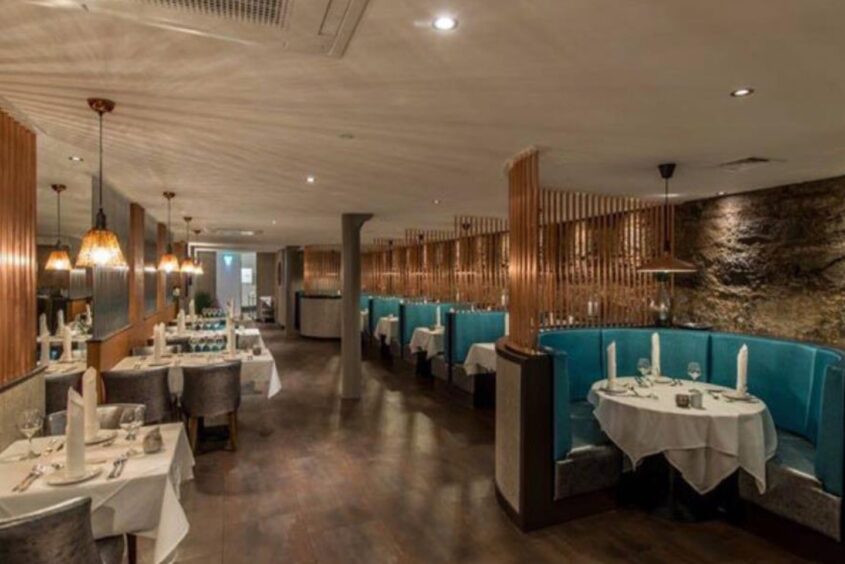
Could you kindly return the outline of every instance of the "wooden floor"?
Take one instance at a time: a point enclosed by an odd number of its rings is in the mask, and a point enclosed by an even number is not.
[[[197,457],[196,479],[183,487],[183,500],[192,528],[177,554],[177,561],[203,563],[258,563],[507,562],[691,562],[795,562],[799,560],[763,540],[721,522],[682,524],[665,521],[634,510],[620,510],[526,534],[513,527],[496,503],[493,482],[493,420],[487,415],[450,404],[410,374],[393,374],[378,363],[365,362],[365,391],[362,401],[348,403],[338,400],[340,343],[285,339],[277,329],[264,329],[263,334],[277,361],[284,390],[273,400],[246,397],[240,411],[240,451],[214,451]],[[150,561],[150,542],[139,540],[142,562]]]

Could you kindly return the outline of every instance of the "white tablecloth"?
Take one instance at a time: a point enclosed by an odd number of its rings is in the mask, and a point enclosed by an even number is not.
[[[494,343],[475,343],[470,348],[464,362],[464,370],[469,375],[473,375],[481,373],[494,373],[496,370],[496,355]]]
[[[25,493],[12,493],[12,489],[28,472],[35,462],[30,460],[0,463],[0,517],[7,518],[18,516],[80,496],[92,498],[92,525],[95,538],[101,538],[128,533],[155,539],[154,562],[163,562],[176,548],[189,531],[189,521],[179,501],[181,483],[193,478],[194,459],[182,424],[160,425],[165,448],[156,454],[131,456],[121,477],[111,480],[105,479],[115,458],[131,447],[141,450],[141,439],[150,428],[142,428],[135,443],[127,443],[121,430],[118,440],[109,447],[88,447],[86,453],[87,463],[102,463],[103,471],[98,477],[80,484],[64,486],[51,486],[46,483],[48,474],[37,480]],[[26,452],[26,441],[17,441],[0,455],[0,460]],[[65,460],[64,450],[39,460],[39,464]],[[51,437],[34,439],[35,450],[41,452]]]
[[[398,317],[383,317],[378,320],[375,330],[375,335],[377,338],[384,337],[385,341],[388,343],[398,339],[399,329],[399,321]]]
[[[170,355],[163,358],[160,365],[154,364],[152,356],[134,356],[126,357],[111,369],[116,371],[127,370],[141,370],[169,366],[169,382],[171,393],[181,394],[183,387],[183,379],[182,366],[202,366],[210,364],[223,362],[229,359],[224,353],[190,353],[175,355]],[[241,379],[242,384],[253,383],[256,389],[267,394],[268,399],[276,395],[281,389],[281,384],[275,362],[271,354],[265,349],[263,355],[255,356],[248,352],[238,352],[235,358],[242,360]]]
[[[777,435],[771,415],[763,402],[730,402],[703,394],[703,409],[676,407],[675,398],[676,393],[688,393],[690,388],[726,390],[721,386],[684,381],[681,387],[657,384],[649,388],[635,388],[642,396],[654,392],[659,399],[638,398],[629,393],[620,397],[598,390],[608,382],[603,380],[594,384],[587,399],[595,406],[595,415],[604,432],[630,459],[635,467],[643,457],[662,452],[673,466],[681,472],[687,482],[700,493],[707,493],[737,469],[742,468],[755,478],[759,491],[763,493],[766,487],[766,461],[774,455],[777,447]],[[633,378],[618,378],[621,385],[636,385]]]
[[[45,371],[45,377],[57,376],[74,372],[84,371],[87,367],[87,364],[85,360],[76,360],[72,362],[51,361]]]
[[[213,330],[194,330],[186,329],[183,333],[179,333],[175,328],[168,328],[165,339],[171,341],[179,339],[190,339],[213,338],[217,336],[225,335],[225,329]],[[251,348],[259,344],[264,349],[264,345],[259,328],[238,328],[236,331],[238,345],[243,348]]]
[[[445,332],[443,327],[433,329],[426,327],[419,327],[414,330],[409,346],[412,352],[425,352],[428,359],[432,358],[443,352],[444,340],[444,334]]]
[[[365,332],[369,330],[369,312],[366,308],[360,311],[360,331]]]

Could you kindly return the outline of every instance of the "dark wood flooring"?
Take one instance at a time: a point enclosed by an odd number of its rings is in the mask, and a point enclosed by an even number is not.
[[[286,339],[278,329],[264,328],[264,339],[276,358],[284,389],[274,400],[246,397],[240,411],[240,449],[236,452],[217,451],[197,456],[196,480],[183,486],[183,500],[192,528],[177,552],[178,562],[215,563],[356,563],[525,562],[760,563],[797,562],[796,557],[757,537],[722,522],[687,524],[666,521],[632,509],[614,511],[524,535],[511,524],[496,503],[493,482],[493,417],[455,404],[437,395],[411,374],[394,373],[377,362],[364,362],[365,394],[359,402],[343,402],[338,398],[340,343]],[[150,542],[139,540],[141,561],[149,562]]]

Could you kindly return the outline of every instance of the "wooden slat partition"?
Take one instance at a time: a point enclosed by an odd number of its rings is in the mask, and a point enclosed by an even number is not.
[[[455,218],[455,277],[456,299],[474,303],[483,307],[502,307],[507,305],[507,283],[509,255],[509,242],[508,223],[506,219],[487,217],[459,216]]]
[[[341,289],[341,252],[337,246],[306,246],[304,250],[304,290],[308,293],[338,293]]]
[[[407,229],[405,235],[404,256],[404,276],[398,277],[403,286],[402,291],[402,296],[443,300],[448,300],[452,299],[453,265],[453,254],[451,247],[454,240],[454,234],[449,231],[441,231],[414,229]]]
[[[7,114],[0,111],[0,227],[0,317],[0,387],[31,373],[35,366],[36,334],[36,287],[37,265],[36,240],[36,135]]]

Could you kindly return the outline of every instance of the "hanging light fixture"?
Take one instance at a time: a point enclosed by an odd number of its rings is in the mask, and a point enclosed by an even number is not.
[[[106,218],[103,208],[103,114],[112,112],[115,106],[114,102],[110,100],[90,97],[87,101],[90,108],[99,115],[99,209],[96,215],[94,226],[86,232],[83,237],[79,254],[76,263],[77,268],[94,267],[126,268],[127,264],[123,254],[116,234],[107,229]]]
[[[69,271],[71,268],[71,262],[68,250],[68,246],[62,244],[61,231],[61,193],[66,190],[66,186],[62,184],[53,184],[51,187],[57,196],[57,229],[58,233],[56,246],[49,256],[45,266],[45,270],[56,271]]]
[[[189,239],[190,233],[190,223],[193,217],[187,216],[183,218],[186,224],[186,247],[185,258],[182,260],[180,269],[183,274],[189,274],[187,275],[195,274],[195,267],[193,259],[190,256],[190,243]]]
[[[639,271],[645,273],[652,273],[660,275],[696,273],[697,269],[693,264],[678,259],[673,256],[671,245],[670,221],[669,182],[673,175],[676,167],[676,163],[665,163],[658,166],[659,172],[664,181],[664,188],[665,192],[663,213],[664,235],[662,254],[641,266]]]
[[[162,255],[157,269],[166,273],[178,272],[180,268],[179,261],[173,252],[172,240],[171,221],[171,200],[175,197],[175,193],[171,192],[164,192],[163,195],[167,200],[167,213],[168,217],[167,224],[167,228],[168,240],[165,254]]]
[[[195,255],[193,261],[193,267],[194,269],[193,274],[196,276],[203,275],[204,271],[203,267],[198,255],[198,251],[195,251]],[[201,233],[201,229],[194,229],[194,233],[197,237]]]

